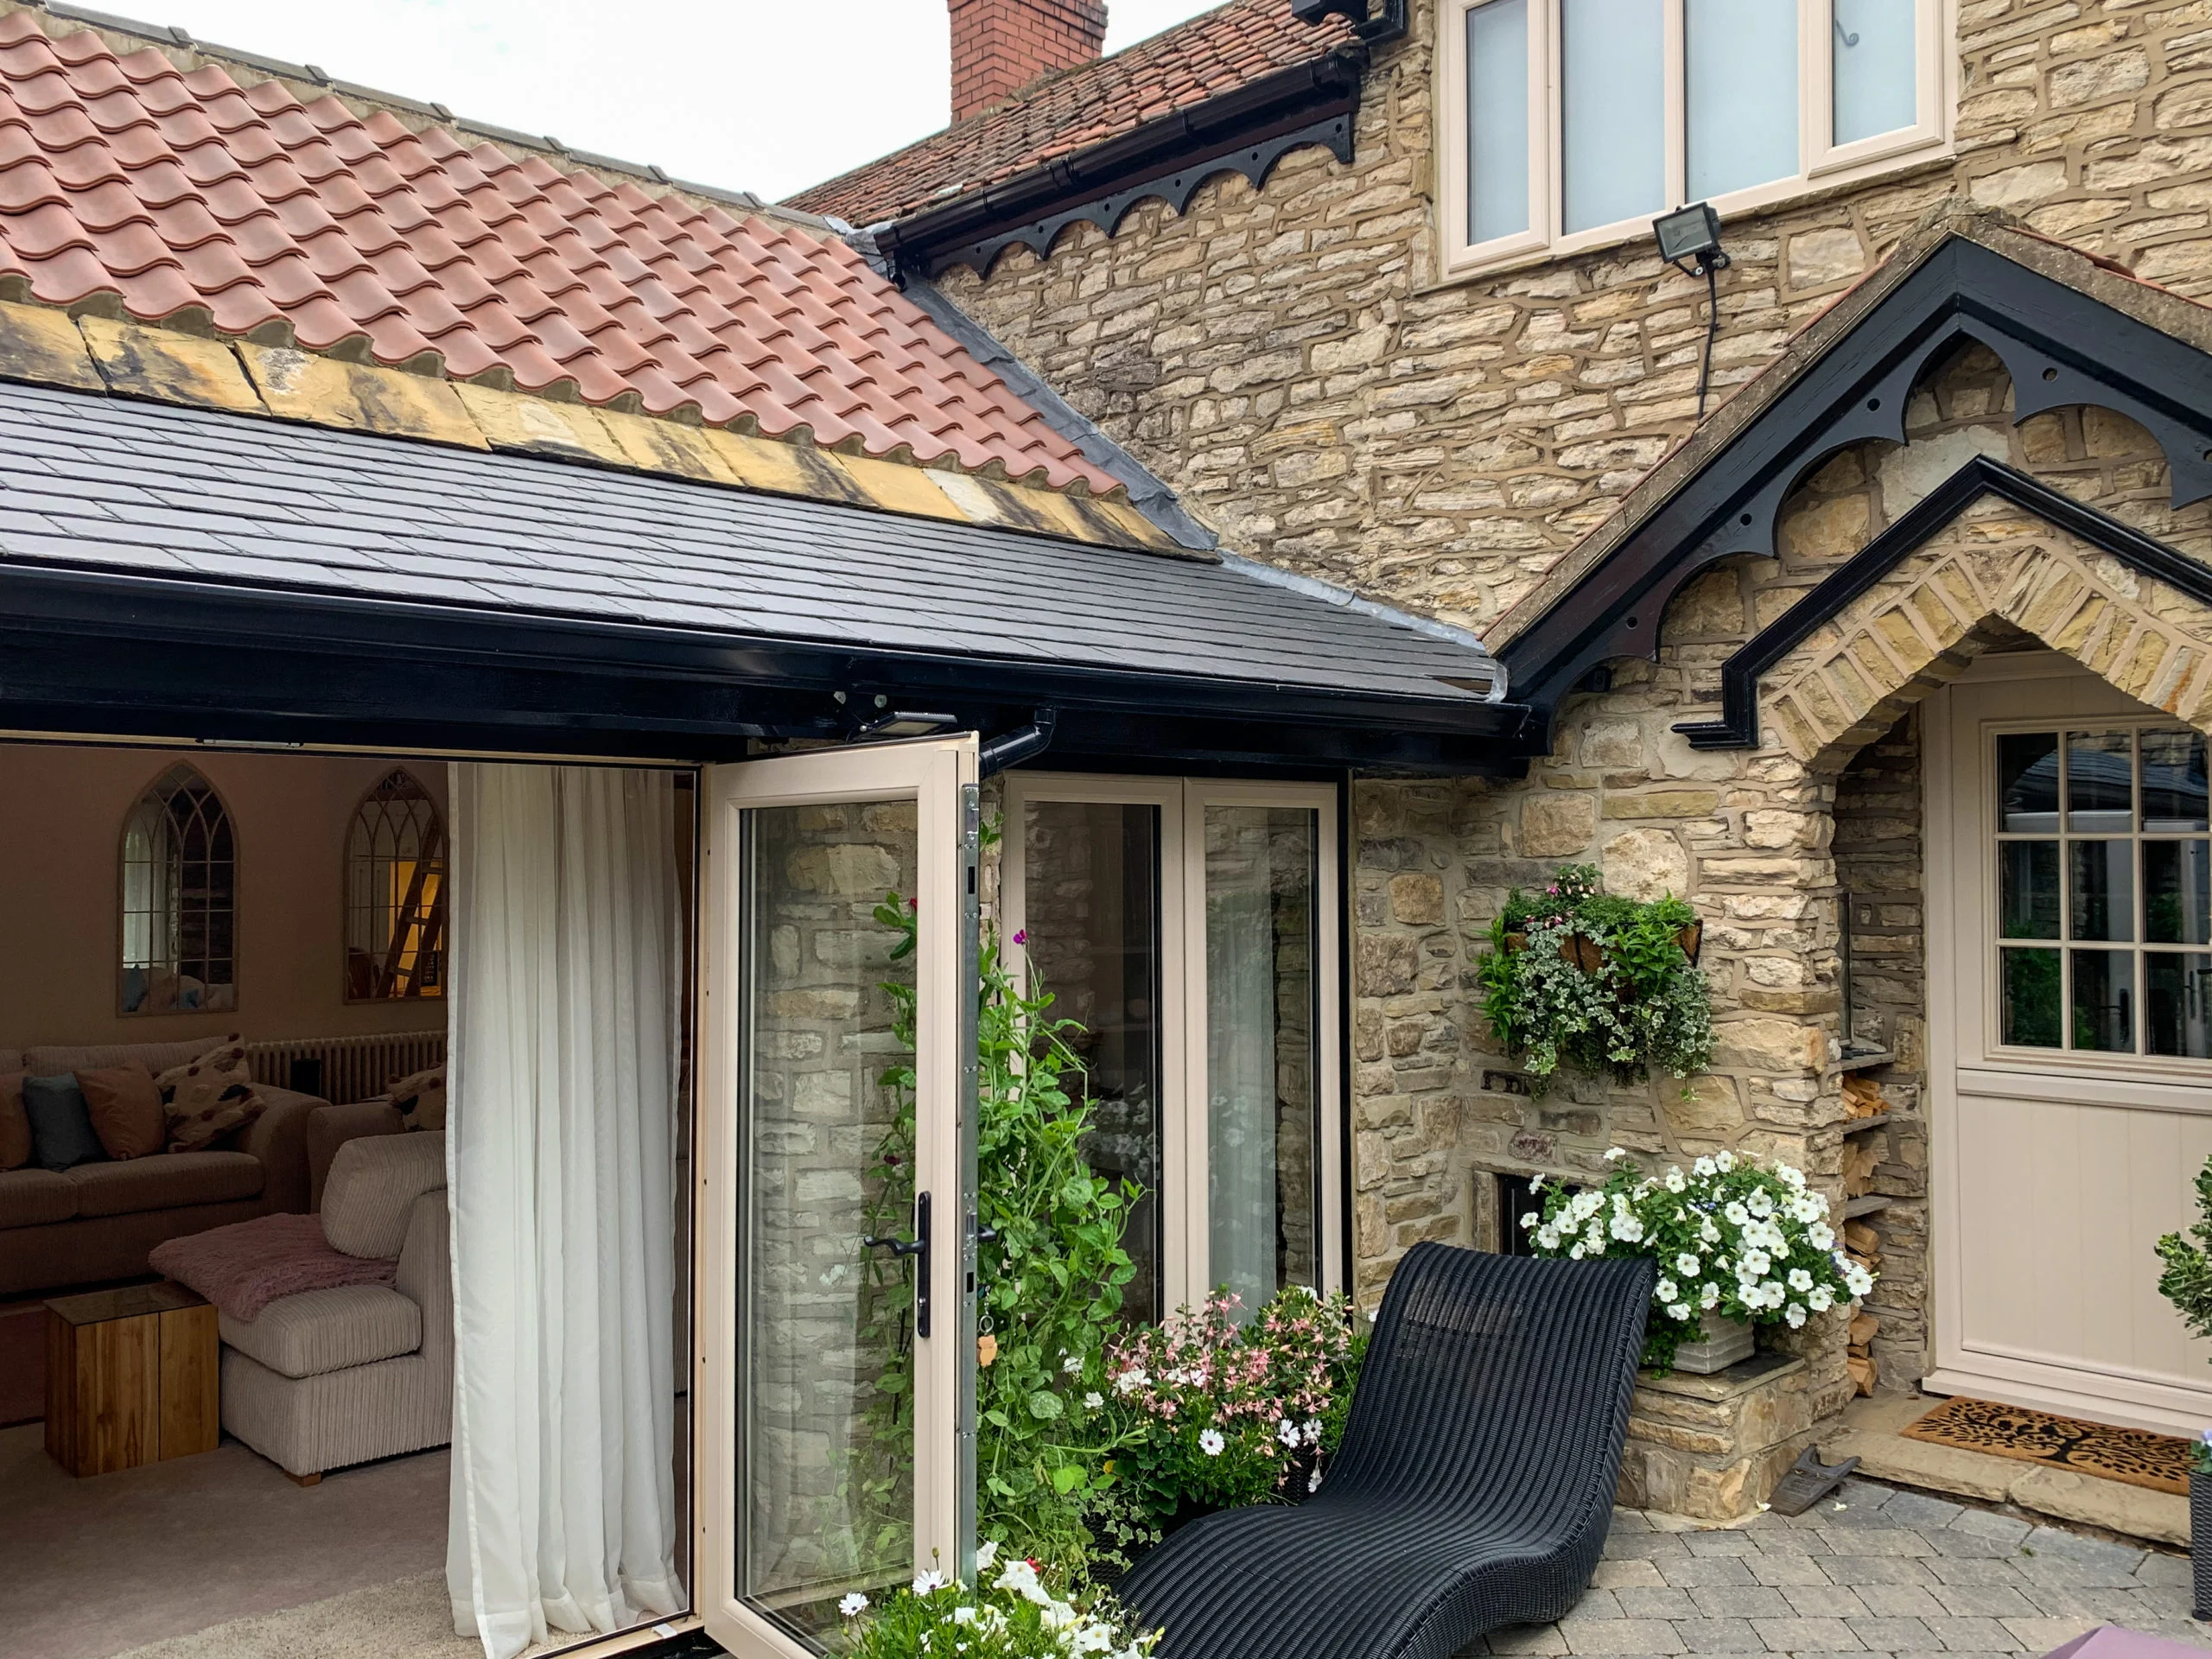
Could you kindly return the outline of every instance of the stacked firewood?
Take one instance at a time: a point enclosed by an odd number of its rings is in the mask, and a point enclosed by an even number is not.
[[[1853,1309],[1849,1330],[1847,1365],[1859,1395],[1871,1395],[1875,1389],[1876,1370],[1870,1344],[1878,1328],[1878,1319],[1860,1309]],[[1871,1274],[1878,1271],[1881,1259],[1878,1234],[1864,1221],[1851,1220],[1846,1223],[1842,1232],[1847,1255]]]
[[[1878,1083],[1862,1074],[1853,1073],[1846,1076],[1843,1082],[1842,1092],[1847,1117],[1854,1120],[1880,1116],[1891,1109]]]
[[[1842,1190],[1847,1199],[1866,1195],[1872,1190],[1876,1171],[1881,1160],[1881,1150],[1873,1136],[1847,1140],[1842,1149]]]

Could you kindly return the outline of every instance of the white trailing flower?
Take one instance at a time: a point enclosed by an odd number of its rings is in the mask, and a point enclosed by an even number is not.
[[[1732,1225],[1742,1230],[1749,1225],[1751,1217],[1748,1210],[1741,1201],[1732,1201],[1723,1207],[1722,1217]]]
[[[1724,1174],[1732,1172],[1736,1166],[1737,1160],[1732,1153],[1726,1149],[1714,1155],[1713,1162],[1716,1170]]]
[[[1790,1215],[1802,1224],[1810,1225],[1822,1221],[1827,1213],[1827,1204],[1824,1195],[1808,1191],[1793,1200],[1789,1207]]]
[[[1790,1302],[1785,1312],[1785,1321],[1793,1329],[1801,1328],[1806,1322],[1808,1315],[1804,1306],[1796,1302]]]
[[[1808,1226],[1807,1235],[1808,1241],[1815,1249],[1826,1252],[1832,1249],[1835,1241],[1835,1236],[1832,1229],[1823,1222],[1816,1222]]]
[[[1688,1303],[1677,1301],[1669,1305],[1666,1310],[1669,1317],[1679,1322],[1687,1322],[1690,1317],[1692,1310]]]
[[[1554,1230],[1548,1227],[1539,1228],[1535,1236],[1538,1246],[1548,1252],[1558,1249],[1560,1242],[1560,1234]]]
[[[1764,1219],[1774,1214],[1776,1205],[1771,1194],[1763,1188],[1753,1190],[1745,1201],[1745,1206],[1751,1216]]]
[[[1673,1279],[1661,1278],[1655,1286],[1655,1300],[1662,1304],[1670,1303],[1678,1300],[1679,1289]]]
[[[1536,1228],[1540,1224],[1542,1217],[1537,1212],[1533,1211],[1523,1214],[1520,1218],[1520,1225],[1524,1230]]]
[[[1567,1254],[1570,1260],[1582,1260],[1586,1254],[1585,1245],[1579,1240],[1568,1248]]]
[[[1707,1282],[1703,1287],[1700,1296],[1700,1307],[1706,1311],[1711,1311],[1718,1306],[1721,1297],[1720,1287],[1717,1283]]]
[[[1700,1276],[1702,1264],[1698,1255],[1694,1253],[1686,1251],[1677,1255],[1674,1262],[1675,1270],[1680,1277],[1694,1279]]]
[[[1718,1167],[1713,1158],[1707,1156],[1700,1156],[1694,1161],[1693,1172],[1699,1179],[1709,1179],[1716,1173]]]
[[[1702,1243],[1709,1246],[1717,1246],[1722,1242],[1722,1235],[1716,1223],[1708,1215],[1702,1223],[1700,1231],[1700,1237]]]
[[[1611,1220],[1609,1230],[1613,1237],[1625,1243],[1638,1243],[1644,1237],[1646,1230],[1643,1222],[1631,1212],[1624,1211],[1615,1214]]]
[[[1787,1282],[1791,1289],[1801,1294],[1809,1293],[1814,1287],[1814,1281],[1810,1273],[1803,1268],[1796,1268],[1789,1270],[1787,1275]]]
[[[1738,1270],[1740,1276],[1755,1280],[1762,1278],[1769,1272],[1772,1264],[1770,1256],[1764,1250],[1754,1249],[1744,1251],[1739,1259]]]
[[[1318,1491],[1322,1484],[1322,1471],[1317,1467],[1310,1473],[1307,1486],[1309,1495]]]
[[[1808,1305],[1814,1313],[1826,1313],[1834,1304],[1833,1294],[1826,1286],[1815,1285],[1807,1296]]]
[[[988,1540],[979,1544],[976,1552],[976,1564],[979,1572],[988,1569],[995,1563],[1001,1546],[997,1540]]]
[[[1617,1146],[1609,1148],[1604,1154],[1605,1159],[1608,1163],[1618,1161],[1628,1155],[1624,1149]]]
[[[1678,1194],[1685,1191],[1688,1184],[1679,1166],[1670,1166],[1663,1179],[1663,1185],[1669,1192]]]

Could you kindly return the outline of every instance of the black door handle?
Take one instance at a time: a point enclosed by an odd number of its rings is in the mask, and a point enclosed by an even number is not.
[[[918,1337],[927,1338],[931,1334],[931,1194],[925,1191],[917,1194],[914,1203],[914,1237],[904,1242],[890,1236],[865,1236],[861,1242],[864,1248],[889,1249],[895,1258],[914,1257],[917,1262],[915,1292],[915,1331]]]

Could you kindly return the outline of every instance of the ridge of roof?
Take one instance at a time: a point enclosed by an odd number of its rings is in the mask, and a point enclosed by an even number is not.
[[[783,206],[832,215],[861,226],[895,219],[995,185],[1025,171],[1127,133],[1153,120],[1205,102],[1269,73],[1319,59],[1360,39],[1356,24],[1339,14],[1310,23],[1294,16],[1289,0],[1226,0],[1226,3],[1094,61],[1053,73],[982,112],[785,199]]]
[[[1211,555],[1182,549],[1122,497],[1076,494],[943,468],[893,462],[784,441],[420,374],[245,338],[223,338],[95,314],[0,301],[0,378],[92,394],[245,415],[459,448],[509,453],[715,486],[1208,562]]]
[[[1065,493],[1118,494],[1122,487],[887,283],[823,220],[692,197],[626,175],[609,184],[570,151],[531,149],[525,136],[445,119],[439,108],[333,81],[319,69],[234,52],[219,55],[124,19],[0,0],[0,298],[67,306],[559,398],[986,477],[1027,479]]]

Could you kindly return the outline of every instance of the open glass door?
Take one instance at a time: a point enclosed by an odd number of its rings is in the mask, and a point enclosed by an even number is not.
[[[922,1570],[962,1571],[973,1552],[973,1130],[977,747],[971,736],[800,754],[710,769],[707,776],[702,986],[702,1085],[699,1587],[709,1634],[738,1656],[797,1655],[817,1649],[842,1624],[838,1603],[855,1592],[874,1599]]]

